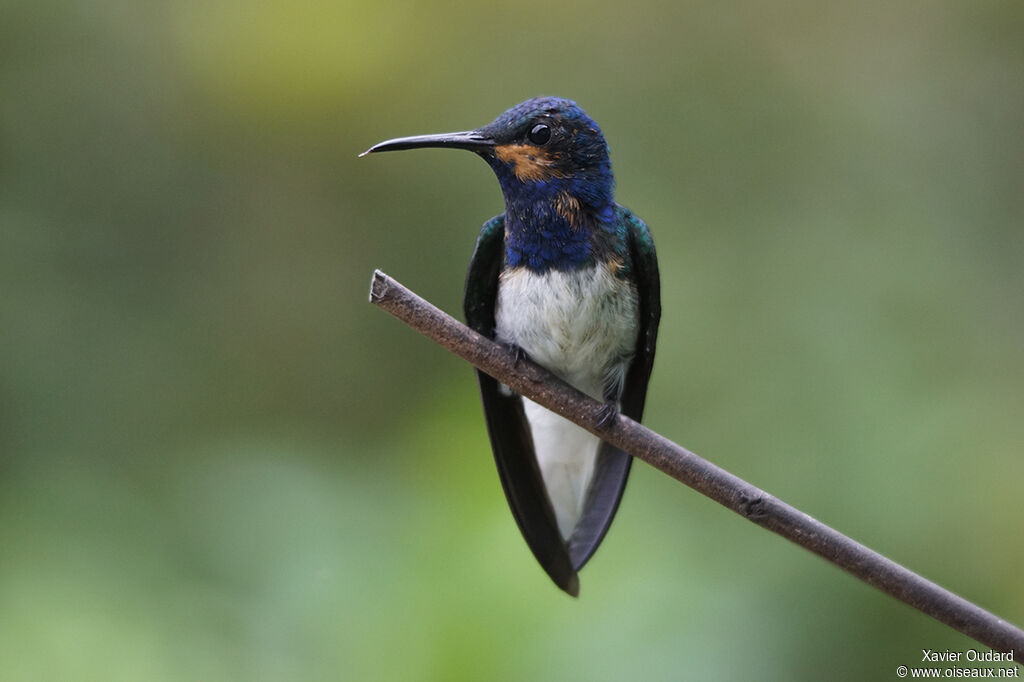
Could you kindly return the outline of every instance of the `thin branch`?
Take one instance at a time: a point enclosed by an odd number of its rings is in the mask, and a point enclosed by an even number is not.
[[[1011,652],[1019,664],[1024,653],[1024,631],[898,564],[624,416],[620,416],[615,422],[598,430],[602,404],[576,390],[533,363],[521,361],[516,366],[513,354],[496,342],[479,335],[377,269],[371,282],[370,301],[519,393],[553,411],[635,457],[642,460],[747,519],[811,551],[867,583],[999,652]]]

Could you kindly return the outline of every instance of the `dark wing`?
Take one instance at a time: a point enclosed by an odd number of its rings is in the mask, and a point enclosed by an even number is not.
[[[617,217],[620,226],[624,226],[630,269],[629,275],[637,287],[639,307],[639,326],[636,350],[628,371],[620,401],[621,413],[637,421],[641,421],[650,373],[654,359],[660,315],[660,282],[656,254],[652,237],[646,224],[623,207],[617,205]],[[598,454],[593,475],[582,516],[569,541],[569,550],[573,568],[578,572],[597,549],[612,522],[624,490],[633,458],[610,444],[602,442]]]
[[[564,541],[561,537],[536,459],[530,431],[523,409],[521,397],[516,394],[506,395],[494,378],[477,370],[485,418],[495,460],[506,498],[523,536],[539,563],[558,586],[573,596],[578,596],[579,584]],[[496,301],[499,275],[504,257],[504,216],[497,216],[483,226],[470,263],[465,290],[464,309],[468,326],[489,338],[494,338]]]

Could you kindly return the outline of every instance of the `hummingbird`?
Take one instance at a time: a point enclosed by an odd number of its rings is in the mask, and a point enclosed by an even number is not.
[[[541,96],[518,104],[477,130],[397,138],[380,142],[361,154],[429,147],[470,150],[483,158],[497,175],[506,211],[484,223],[477,239],[465,282],[464,311],[469,327],[513,350],[517,362],[526,357],[589,396],[604,402],[597,429],[605,428],[619,413],[640,421],[655,352],[660,313],[660,281],[653,239],[645,223],[613,199],[614,181],[607,142],[597,124],[572,100]],[[579,594],[578,572],[601,544],[617,510],[630,470],[632,457],[582,428],[514,392],[478,369],[477,377],[492,450],[506,498],[528,547],[555,584],[573,597]]]

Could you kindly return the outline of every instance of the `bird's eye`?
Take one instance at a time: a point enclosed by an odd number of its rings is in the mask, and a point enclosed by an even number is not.
[[[527,135],[527,139],[533,144],[538,146],[542,146],[550,140],[551,136],[551,128],[546,124],[541,123],[534,126]]]

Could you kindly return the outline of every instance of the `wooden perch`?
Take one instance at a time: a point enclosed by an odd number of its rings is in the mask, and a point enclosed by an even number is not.
[[[598,430],[602,404],[566,384],[530,361],[517,362],[509,349],[473,331],[377,269],[371,282],[370,301],[524,396],[562,416],[635,457],[642,460],[756,524],[798,544],[867,583],[997,651],[1011,654],[1019,664],[1024,654],[1024,631],[872,550],[724,470],[623,415]]]

